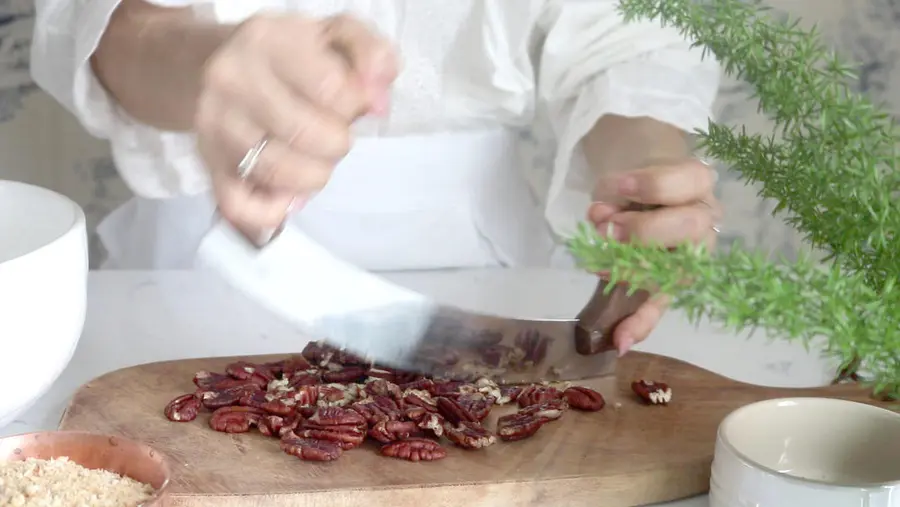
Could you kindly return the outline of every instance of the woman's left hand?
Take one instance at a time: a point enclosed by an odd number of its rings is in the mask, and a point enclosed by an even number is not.
[[[687,241],[697,244],[702,243],[711,249],[715,247],[718,229],[717,224],[721,217],[721,208],[714,196],[715,174],[708,165],[695,159],[679,163],[647,166],[639,169],[603,177],[599,182],[594,195],[595,200],[588,212],[589,219],[594,223],[601,235],[607,236],[610,232],[617,241],[644,244],[652,243],[659,246],[674,247]],[[646,339],[659,322],[668,305],[667,297],[659,295],[653,297],[634,314],[620,323],[614,331],[614,340],[621,354],[626,353],[633,345]],[[623,211],[625,206],[614,204],[624,202],[664,206],[651,211]]]

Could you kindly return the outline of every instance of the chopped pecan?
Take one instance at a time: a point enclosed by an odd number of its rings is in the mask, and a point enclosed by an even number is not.
[[[486,396],[480,393],[475,393],[471,394],[464,394],[457,398],[456,403],[465,408],[467,413],[471,415],[477,421],[482,421],[489,415],[495,401],[494,397]]]
[[[495,443],[497,438],[479,423],[463,421],[456,425],[452,425],[448,420],[444,425],[444,433],[447,438],[457,446],[467,449],[479,449],[487,447]]]
[[[324,367],[331,361],[336,351],[322,342],[309,342],[304,348],[301,353],[301,356],[314,365]]]
[[[332,383],[318,387],[318,396],[317,405],[321,407],[345,407],[358,399],[358,386],[355,384],[346,385],[337,383]]]
[[[524,388],[517,397],[517,404],[522,408],[532,405],[539,405],[561,397],[561,392],[552,386],[531,385]]]
[[[255,384],[244,384],[220,390],[208,390],[200,393],[203,406],[211,410],[215,410],[222,407],[238,405],[243,397],[257,392],[261,392],[261,388]]]
[[[441,382],[434,382],[428,391],[433,397],[455,398],[464,393],[465,392],[472,392],[476,391],[475,387],[471,384],[459,381],[445,381]]]
[[[313,385],[301,385],[294,388],[293,387],[292,396],[298,406],[316,406],[319,399],[319,386]]]
[[[268,415],[261,418],[257,424],[257,428],[263,435],[271,437],[279,437],[284,426],[284,418],[276,415]]]
[[[548,420],[534,415],[523,413],[516,413],[503,416],[498,419],[497,426],[497,433],[500,438],[505,441],[516,441],[528,438],[535,434]]]
[[[295,355],[286,359],[272,363],[268,363],[264,365],[274,374],[288,379],[294,375],[295,372],[309,370],[311,367],[310,363],[303,357],[299,355]]]
[[[478,422],[477,417],[470,413],[466,407],[455,400],[443,397],[436,398],[438,412],[452,424],[458,424],[461,422]]]
[[[538,405],[533,405],[520,409],[518,413],[536,417],[543,420],[548,421],[559,419],[568,408],[568,405],[565,399],[561,398],[557,398]]]
[[[417,426],[424,431],[429,431],[436,437],[441,437],[444,433],[444,424],[446,421],[440,414],[434,413],[427,413],[420,419],[416,420]]]
[[[598,411],[605,407],[605,401],[602,395],[598,392],[590,388],[579,386],[568,387],[564,392],[562,396],[567,402],[569,406],[578,410],[587,411]]]
[[[164,414],[170,421],[177,422],[188,422],[193,421],[197,417],[201,404],[200,399],[194,394],[185,394],[174,399],[168,403],[164,410]]]
[[[220,382],[227,380],[232,380],[229,376],[204,370],[194,373],[193,381],[196,386],[202,389],[208,389]]]
[[[368,369],[360,366],[346,366],[336,370],[326,372],[322,375],[323,381],[330,383],[351,383],[356,382],[364,378]]]
[[[410,439],[401,440],[386,444],[381,449],[381,454],[385,456],[408,460],[413,462],[424,461],[434,461],[446,457],[446,450],[437,442],[423,438],[408,438]]]
[[[403,394],[400,388],[392,382],[382,379],[374,378],[367,381],[364,388],[365,393],[371,396],[382,396],[389,397],[399,402],[403,398]]]
[[[274,415],[286,416],[292,413],[296,405],[296,401],[290,396],[285,397],[266,393],[261,391],[257,391],[243,396],[240,400],[240,405],[247,407],[252,407],[257,408]]]
[[[237,361],[226,366],[225,372],[232,377],[239,380],[248,380],[260,369],[260,365],[243,361]]]
[[[296,371],[289,376],[289,387],[296,388],[301,386],[321,384],[321,373],[316,369],[306,369],[308,370]]]
[[[302,460],[309,461],[332,461],[338,459],[341,455],[343,451],[339,445],[333,442],[302,438],[292,433],[289,433],[281,439],[280,445],[283,452],[294,456]]]
[[[209,421],[209,426],[216,431],[230,433],[241,433],[248,432],[252,426],[256,426],[266,413],[259,409],[251,407],[236,407],[231,406],[218,409],[213,413]]]
[[[316,411],[309,419],[310,423],[323,426],[350,425],[365,427],[367,423],[363,416],[353,410],[337,407],[319,407]]]
[[[382,443],[387,443],[408,438],[412,435],[418,432],[419,428],[415,422],[407,421],[391,421],[383,420],[378,422],[368,430],[368,436]]]
[[[671,389],[667,384],[659,382],[643,380],[632,382],[632,389],[646,404],[666,405],[670,402],[673,394]]]
[[[430,393],[428,391],[415,389],[406,389],[402,394],[402,400],[406,406],[413,406],[420,407],[430,412],[437,412],[437,403]]]
[[[304,422],[304,418],[300,414],[294,413],[282,419],[281,427],[279,428],[277,432],[279,436],[283,436],[294,431]]]
[[[417,406],[408,406],[404,411],[402,415],[404,419],[418,422],[424,418],[429,414],[433,413],[421,407]]]
[[[508,403],[513,402],[517,402],[518,398],[524,388],[520,386],[501,386],[501,391],[502,395],[500,399],[509,399]]]
[[[391,416],[383,411],[375,402],[374,398],[367,398],[356,402],[349,406],[350,409],[360,414],[366,421],[370,427],[380,421],[387,420],[391,420]]]
[[[428,392],[433,395],[434,391],[435,382],[431,379],[426,378],[422,378],[410,382],[404,383],[398,383],[399,387],[405,392],[409,390],[424,390]]]

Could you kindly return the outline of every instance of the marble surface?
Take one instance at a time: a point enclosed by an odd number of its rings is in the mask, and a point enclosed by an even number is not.
[[[298,352],[307,341],[295,330],[278,321],[207,273],[197,272],[145,272],[99,271],[90,273],[88,315],[82,337],[71,362],[47,394],[13,423],[0,429],[0,436],[56,428],[66,404],[79,386],[100,375],[121,368],[156,361],[201,357]],[[772,386],[801,387],[824,385],[830,381],[833,368],[817,354],[808,352],[801,346],[780,342],[769,342],[764,335],[736,336],[705,323],[693,327],[678,313],[670,312],[648,341],[636,349],[678,358],[740,381]],[[577,272],[498,270],[486,271],[402,273],[388,278],[443,301],[475,310],[497,312],[509,316],[547,317],[572,316],[584,303],[593,286],[593,277]],[[706,495],[665,505],[672,507],[708,507]]]

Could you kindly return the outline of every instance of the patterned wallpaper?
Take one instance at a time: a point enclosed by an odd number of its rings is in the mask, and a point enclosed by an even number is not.
[[[91,226],[129,197],[129,191],[118,176],[105,143],[92,138],[59,106],[33,85],[28,72],[29,41],[33,22],[33,0],[0,0],[0,178],[24,181],[48,187],[68,195],[84,206]],[[887,102],[896,112],[900,106],[900,78],[900,0],[766,0],[773,8],[803,18],[805,24],[816,23],[843,55],[859,62],[860,86],[877,100]],[[790,256],[803,246],[801,240],[777,218],[771,216],[771,204],[757,198],[755,189],[745,185],[723,167],[717,188],[720,198],[728,204],[721,242],[725,245],[737,239],[746,245],[784,254]],[[747,100],[747,87],[726,78],[723,84],[717,107],[719,121],[745,124],[749,130],[767,129],[768,123],[756,113],[756,104]],[[92,266],[99,265],[104,255],[98,241],[92,238]]]

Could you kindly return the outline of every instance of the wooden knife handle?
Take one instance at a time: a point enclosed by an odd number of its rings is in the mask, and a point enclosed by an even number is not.
[[[628,297],[628,284],[620,284],[613,288],[607,295],[605,291],[610,282],[600,279],[593,295],[577,317],[578,322],[575,329],[575,344],[577,352],[583,355],[592,355],[616,349],[613,339],[613,332],[619,323],[636,312],[650,297],[649,291],[640,290]],[[654,205],[633,204],[624,209],[628,211],[647,211],[662,207]]]

